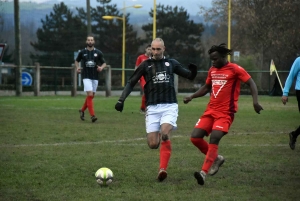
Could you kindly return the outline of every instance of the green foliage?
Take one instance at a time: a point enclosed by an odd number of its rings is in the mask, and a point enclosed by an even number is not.
[[[99,121],[92,124],[86,111],[86,121],[80,121],[78,110],[86,97],[47,96],[43,97],[1,97],[0,102],[1,141],[0,146],[0,178],[0,200],[113,200],[126,201],[187,200],[191,201],[206,200],[254,200],[259,201],[280,200],[298,200],[298,190],[300,186],[299,160],[300,148],[298,141],[294,151],[289,149],[287,133],[299,125],[299,114],[297,110],[297,102],[295,97],[290,97],[288,105],[283,106],[278,97],[260,96],[259,100],[264,108],[260,115],[256,114],[253,109],[251,96],[240,96],[239,109],[229,133],[221,141],[219,147],[219,153],[225,156],[226,161],[215,176],[207,176],[205,186],[199,186],[193,176],[193,172],[201,168],[204,157],[191,143],[189,139],[190,134],[195,124],[207,105],[208,97],[195,99],[187,105],[182,103],[182,96],[178,96],[179,104],[178,130],[172,132],[172,154],[168,170],[168,177],[162,184],[156,181],[159,162],[159,150],[152,150],[148,148],[145,135],[145,120],[143,115],[138,113],[141,97],[129,96],[125,103],[125,108],[122,113],[114,111],[114,105],[119,97],[103,97],[97,95],[94,99],[95,111]],[[94,174],[98,168],[105,166],[111,168],[114,173],[114,181],[108,188],[101,188],[96,182]]]
[[[255,56],[249,55],[247,56],[241,56],[239,57],[239,61],[235,62],[236,63],[242,67],[249,72],[251,71],[255,71],[259,69],[258,68],[255,64]],[[254,81],[257,85],[260,83],[259,80],[260,76],[256,73],[252,73],[254,74],[251,74],[251,76]],[[243,85],[245,85],[244,83]]]
[[[93,24],[92,29],[94,33],[97,33],[99,39],[99,45],[104,52],[111,53],[122,53],[123,24],[123,20],[116,19],[112,20],[106,20],[102,19],[102,16],[107,15],[111,16],[115,16],[123,18],[123,11],[118,9],[116,4],[109,5],[108,4],[104,6],[106,7],[98,6],[92,9],[92,14]],[[125,42],[126,52],[132,54],[136,53],[140,44],[137,38],[137,32],[133,30],[133,26],[128,23],[130,16],[128,12],[125,17]]]
[[[31,57],[37,61],[42,65],[47,66],[59,66],[68,67],[73,63],[74,59],[74,51],[78,51],[78,41],[83,41],[80,44],[84,45],[84,43],[86,36],[86,26],[78,16],[74,15],[72,11],[62,2],[59,4],[55,4],[51,13],[41,20],[42,24],[42,28],[37,29],[37,34],[38,42],[32,42],[31,45],[37,50],[42,53],[38,55],[31,55]]]
[[[110,20],[105,20],[101,17],[106,15],[111,16],[115,16],[123,19],[123,12],[117,8],[117,4],[110,4],[109,5],[110,1],[100,1],[101,5],[91,9],[92,31],[95,35],[95,46],[99,48],[104,54],[107,63],[115,67],[121,68],[122,64],[121,53],[122,55],[123,41],[123,20],[118,19]],[[136,54],[141,43],[140,39],[137,36],[137,32],[133,30],[133,26],[129,23],[130,15],[128,12],[125,17],[125,48],[126,54],[136,55]],[[82,20],[86,18],[86,11],[82,8],[77,8],[79,16]],[[115,53],[120,55],[119,59],[107,57],[106,55]],[[133,67],[134,63],[130,65],[126,61],[126,66]]]
[[[234,62],[241,66],[248,71],[253,71],[258,70],[258,68],[255,64],[255,60],[254,56],[250,55],[246,55],[248,56],[240,56],[238,61]]]
[[[203,47],[201,41],[201,36],[204,29],[202,24],[198,24],[194,23],[194,21],[189,19],[189,15],[186,10],[182,7],[178,8],[177,6],[173,7],[160,4],[157,7],[156,15],[157,23],[156,22],[157,31],[156,36],[161,38],[164,40],[166,47],[166,54],[174,58],[181,58],[185,57],[190,59],[194,58],[193,62],[199,64],[199,60],[196,58],[200,58],[203,52]],[[153,28],[153,23],[149,23],[142,26],[143,30],[146,32],[146,37],[145,42],[149,42],[149,38],[152,38]],[[153,15],[153,10],[150,11],[148,16],[152,17]]]

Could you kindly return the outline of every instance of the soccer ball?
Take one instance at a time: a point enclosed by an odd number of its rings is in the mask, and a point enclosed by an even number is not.
[[[103,167],[99,169],[98,169],[96,173],[95,174],[96,180],[98,184],[102,186],[106,186],[112,183],[113,179],[113,173],[109,168]]]

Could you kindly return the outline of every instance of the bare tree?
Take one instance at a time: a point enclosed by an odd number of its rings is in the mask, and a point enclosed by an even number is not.
[[[300,38],[297,34],[300,29],[300,24],[297,22],[300,16],[300,1],[296,0],[288,0],[284,1],[278,0],[232,0],[232,8],[231,12],[232,20],[232,33],[231,38],[232,44],[232,48],[241,50],[245,54],[259,55],[259,65],[261,70],[266,70],[271,59],[274,59],[278,65],[279,69],[287,69],[289,68],[297,53],[299,52]],[[199,11],[204,14],[206,20],[212,22],[217,25],[216,37],[222,38],[227,37],[227,32],[221,31],[224,26],[227,26],[228,18],[228,1],[220,0],[213,0],[213,7],[208,9],[202,8]]]

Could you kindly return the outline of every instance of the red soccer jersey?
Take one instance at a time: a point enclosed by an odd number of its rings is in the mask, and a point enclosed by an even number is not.
[[[144,54],[141,55],[137,57],[139,58],[137,58],[135,66],[137,67],[145,60],[150,58],[148,57]]]
[[[211,67],[208,73],[207,79],[205,84],[212,85],[212,89],[209,103],[208,104],[208,109],[216,110],[222,112],[233,112],[233,113],[237,112],[238,106],[238,100],[240,92],[240,81],[244,82],[248,81],[251,77],[244,69],[236,64],[228,62],[229,63],[221,68]]]
[[[136,65],[134,66],[138,67],[144,60],[146,60],[150,58],[148,57],[144,54],[143,54],[139,56],[138,57],[136,61]],[[143,86],[147,83],[146,82],[143,76],[140,78],[140,84],[143,89],[145,87]]]

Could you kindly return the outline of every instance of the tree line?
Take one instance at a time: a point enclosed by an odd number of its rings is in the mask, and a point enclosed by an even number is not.
[[[69,66],[74,56],[72,51],[81,49],[85,46],[85,42],[87,31],[86,10],[82,8],[76,8],[77,13],[73,13],[62,1],[60,4],[55,4],[51,13],[41,20],[43,26],[37,30],[37,41],[30,43],[38,52],[43,52],[43,54],[30,55],[34,60],[39,61],[42,65],[61,66]],[[167,56],[176,57],[200,58],[202,52],[201,43],[201,34],[203,31],[203,25],[194,23],[189,17],[187,11],[183,8],[160,5],[157,6],[157,36],[163,38],[167,47]],[[113,63],[115,68],[121,67],[122,37],[123,29],[122,24],[123,20],[105,20],[101,17],[106,15],[122,17],[123,13],[118,9],[116,4],[110,4],[110,0],[104,1],[97,1],[101,4],[95,8],[91,7],[91,28],[95,38],[95,47],[99,48],[105,55],[108,64]],[[147,24],[142,27],[146,37],[141,38],[137,36],[137,32],[129,22],[130,17],[130,13],[127,13],[125,18],[126,34],[126,54],[136,56],[141,53],[140,49],[151,43],[152,39],[152,23]],[[134,67],[134,62],[128,65],[132,68]],[[148,15],[152,16],[153,11],[151,10]],[[109,56],[113,54],[119,56]]]
[[[300,0],[294,0],[231,0],[231,20],[232,24],[231,31],[231,47],[235,50],[241,51],[241,55],[246,55],[254,65],[257,70],[269,70],[270,61],[273,59],[278,70],[289,70],[293,62],[300,52],[300,38],[298,35],[300,29],[300,25],[297,21],[300,17]],[[228,26],[228,1],[218,0],[214,0],[212,8],[200,8],[200,13],[203,14],[206,20],[212,23],[216,30],[214,35],[209,39],[212,41],[226,41],[228,36],[227,32]]]
[[[274,60],[278,70],[289,70],[293,61],[299,54],[300,38],[297,34],[300,29],[300,24],[296,22],[300,15],[300,2],[296,0],[231,0],[231,48],[240,52],[241,57],[239,61],[247,70],[268,70],[270,59]],[[205,17],[207,23],[195,23],[190,17],[185,8],[160,4],[157,7],[157,36],[164,39],[166,47],[166,55],[174,58],[185,64],[192,62],[197,63],[202,70],[208,69],[210,63],[207,52],[211,45],[227,42],[228,18],[228,1],[220,0],[213,0],[210,8],[199,7],[199,14]],[[84,48],[87,31],[86,9],[82,8],[71,9],[63,2],[53,5],[53,11],[41,20],[42,26],[36,30],[36,41],[25,41],[37,51],[29,53],[33,62],[37,61],[46,66],[70,66],[74,59],[73,51]],[[110,0],[96,0],[100,4],[91,8],[92,31],[95,35],[96,47],[103,51],[107,58],[109,63],[113,63],[115,67],[121,67],[122,35],[122,20],[103,20],[101,16],[108,15],[122,17],[122,12],[118,9],[116,4],[112,4]],[[145,24],[141,27],[144,33],[143,37],[138,36],[134,25],[129,23],[130,13],[126,13],[126,54],[134,57],[143,52],[143,47],[152,41],[152,22]],[[134,68],[134,59],[130,63],[126,63],[127,67]],[[154,11],[150,9],[148,14],[151,19]],[[5,38],[0,35],[0,42],[5,42]],[[0,17],[0,29],[4,23]],[[9,59],[13,60],[13,55],[7,55]]]

